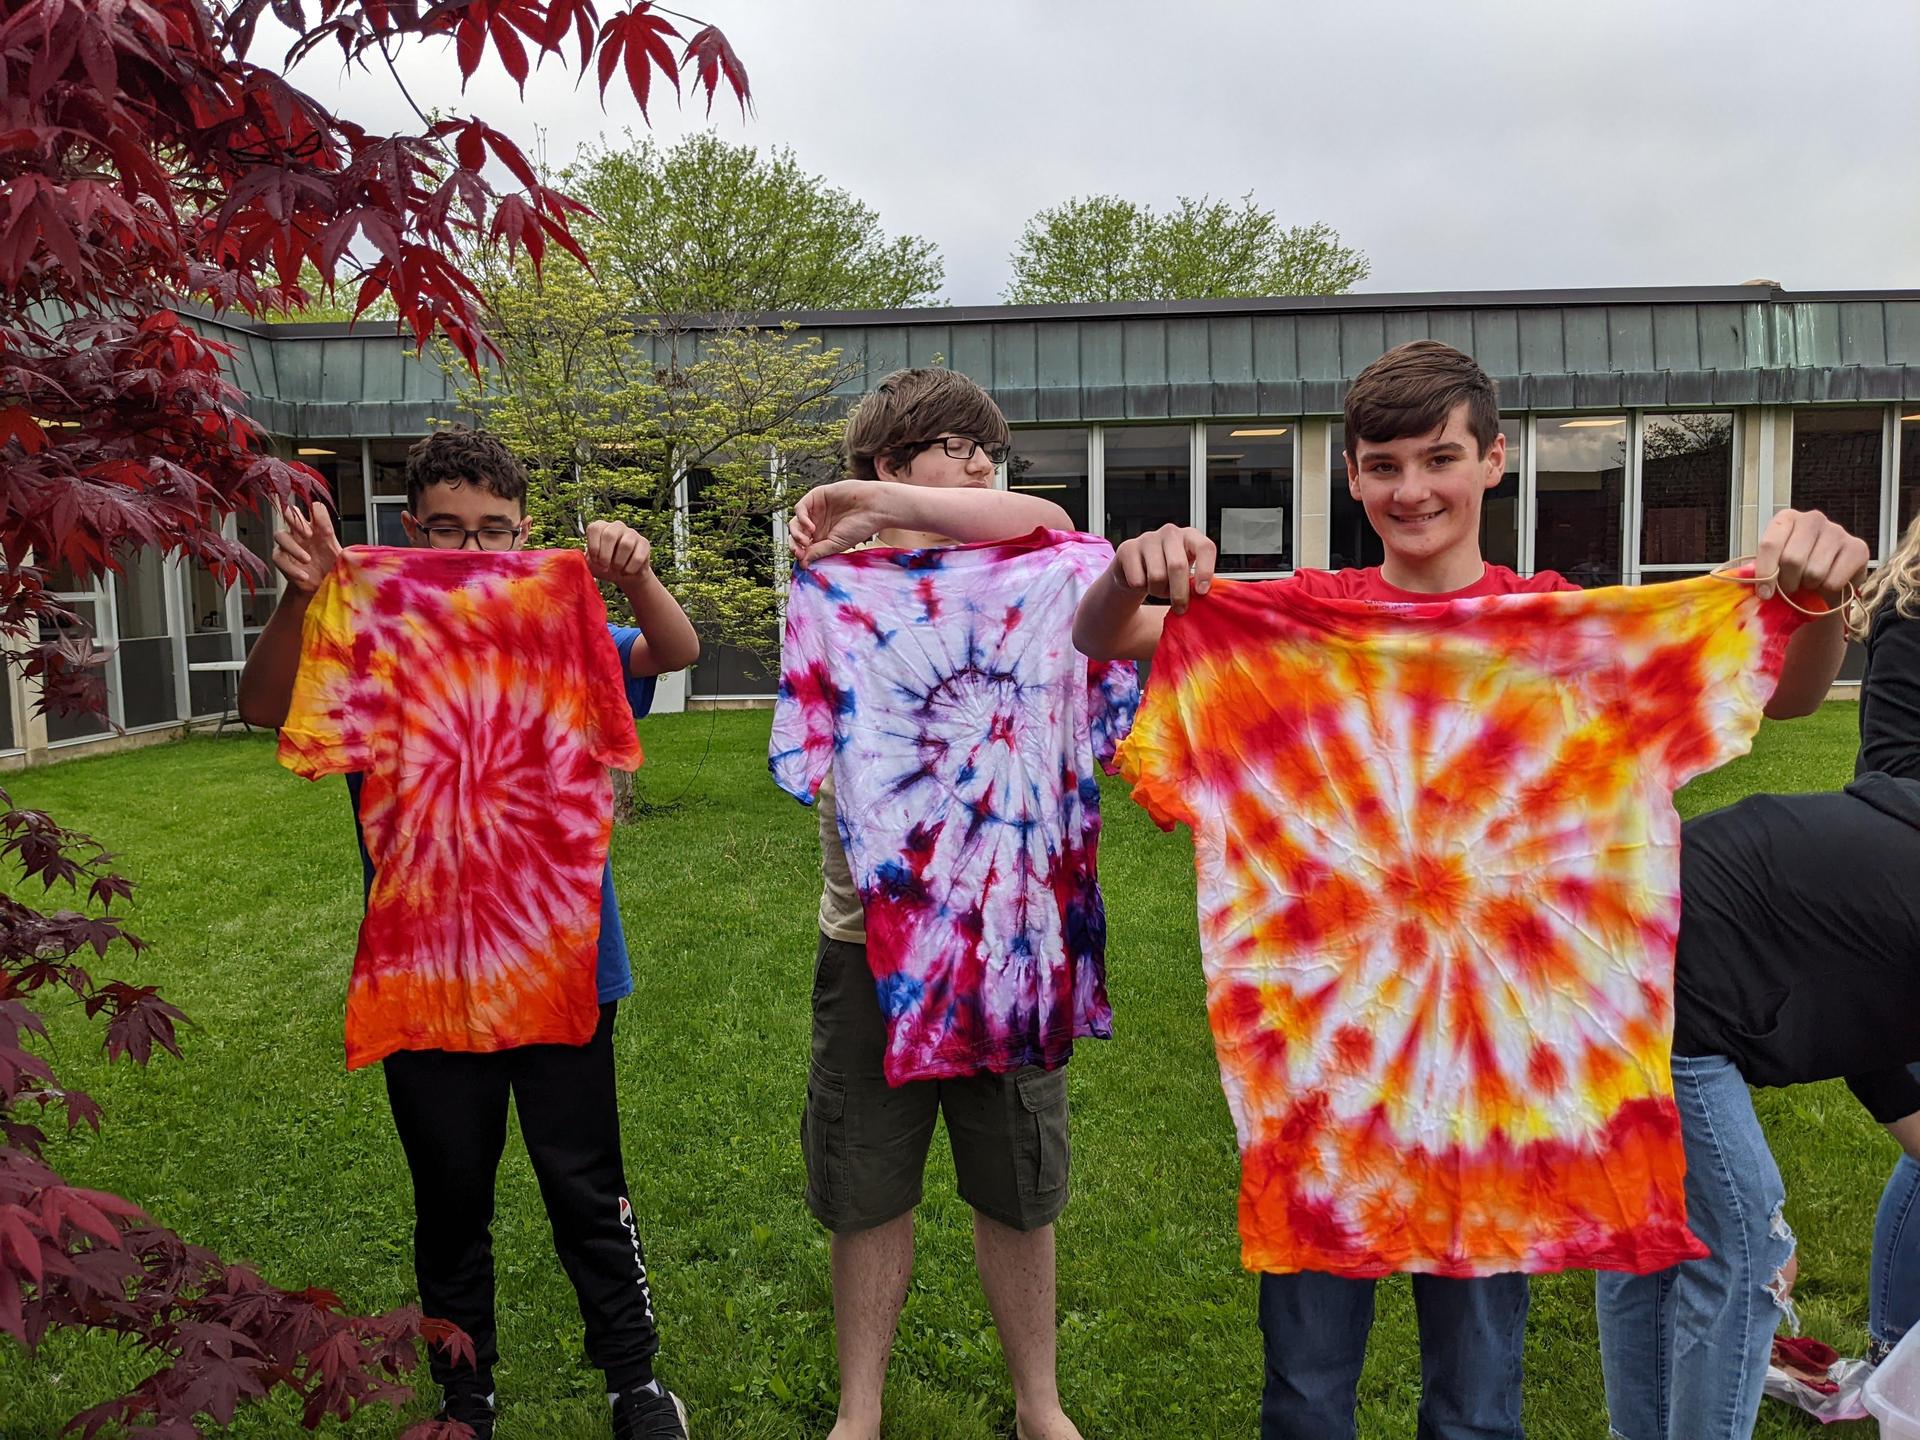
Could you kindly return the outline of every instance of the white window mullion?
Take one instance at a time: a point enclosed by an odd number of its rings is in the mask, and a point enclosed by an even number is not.
[[[1518,558],[1521,575],[1531,577],[1535,572],[1535,515],[1537,507],[1535,458],[1536,450],[1537,417],[1530,413],[1524,417],[1520,429],[1523,442],[1518,513]]]
[[[1631,409],[1628,413],[1628,443],[1626,451],[1622,506],[1622,578],[1625,585],[1636,585],[1639,581],[1641,554],[1641,523],[1644,506],[1642,483],[1641,453],[1644,440],[1644,411]]]
[[[1195,422],[1190,428],[1190,512],[1188,522],[1191,527],[1204,533],[1207,522],[1207,469],[1208,453],[1207,428],[1205,422]]]
[[[1088,456],[1087,460],[1088,482],[1089,527],[1091,533],[1105,537],[1107,528],[1104,465],[1104,427],[1097,425],[1089,425],[1087,431]]]

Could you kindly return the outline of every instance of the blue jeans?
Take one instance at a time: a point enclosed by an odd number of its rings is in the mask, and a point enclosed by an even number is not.
[[[1516,1272],[1466,1280],[1414,1274],[1412,1284],[1421,1341],[1422,1385],[1417,1440],[1521,1440],[1522,1353],[1528,1300],[1527,1276]],[[1260,1276],[1260,1321],[1265,1343],[1266,1374],[1262,1408],[1261,1440],[1354,1440],[1357,1389],[1374,1312],[1375,1281],[1303,1272]]]
[[[1605,1390],[1612,1433],[1624,1440],[1748,1440],[1756,1423],[1774,1331],[1787,1308],[1776,1292],[1781,1270],[1794,1251],[1794,1239],[1783,1215],[1785,1189],[1739,1070],[1723,1057],[1673,1057],[1671,1073],[1684,1136],[1688,1224],[1713,1254],[1646,1275],[1600,1273],[1596,1290]]]
[[[1869,1330],[1877,1355],[1891,1349],[1920,1317],[1920,1164],[1903,1154],[1886,1186],[1879,1205],[1874,1230],[1870,1287]]]

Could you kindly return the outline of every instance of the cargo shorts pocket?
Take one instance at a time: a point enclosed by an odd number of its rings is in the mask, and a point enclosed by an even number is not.
[[[846,1093],[844,1080],[812,1063],[809,1070],[807,1093],[801,1120],[801,1139],[809,1196],[816,1212],[841,1210],[848,1205],[850,1196],[848,1151],[845,1120]]]
[[[1014,1077],[1020,1107],[1016,1152],[1019,1158],[1019,1184],[1023,1199],[1043,1199],[1057,1194],[1067,1183],[1070,1157],[1066,1073],[1064,1068],[1051,1071],[1027,1070]]]

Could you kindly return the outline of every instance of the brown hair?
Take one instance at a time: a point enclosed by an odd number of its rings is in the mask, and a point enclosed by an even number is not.
[[[1910,523],[1895,552],[1843,605],[1843,623],[1852,639],[1862,641],[1866,639],[1877,611],[1884,605],[1890,605],[1901,615],[1909,619],[1920,618],[1920,515]]]
[[[916,445],[947,432],[987,444],[1006,444],[1010,438],[1009,426],[995,401],[969,377],[947,369],[915,368],[893,372],[882,380],[847,420],[844,439],[848,472],[857,479],[878,480],[875,460],[884,455],[896,468],[908,464]]]
[[[1467,406],[1467,424],[1484,457],[1500,430],[1497,385],[1469,355],[1435,340],[1416,340],[1393,348],[1366,367],[1352,382],[1345,401],[1346,448],[1351,457],[1361,439],[1378,443],[1429,434],[1444,426],[1453,410],[1463,403]]]
[[[528,484],[527,472],[502,441],[488,433],[454,425],[430,435],[409,448],[406,466],[407,509],[415,512],[425,488],[443,483],[451,488],[472,484],[503,500],[525,506]]]

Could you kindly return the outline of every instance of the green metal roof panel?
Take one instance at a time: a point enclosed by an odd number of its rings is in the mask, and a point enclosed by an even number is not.
[[[1155,302],[1132,305],[1008,307],[801,316],[799,333],[841,350],[856,372],[842,390],[856,396],[892,369],[942,361],[986,384],[1018,423],[1178,419],[1337,412],[1350,378],[1390,345],[1427,336],[1466,348],[1503,381],[1503,403],[1515,408],[1787,403],[1920,399],[1920,292],[1794,296],[1746,286],[1703,291],[1533,292],[1463,296],[1356,296],[1234,302]],[[409,341],[380,326],[262,326],[229,318],[196,321],[235,348],[230,370],[263,417],[272,401],[306,433],[419,434],[427,415],[447,410],[452,392],[433,349],[416,357]],[[709,327],[697,320],[676,337],[683,363],[704,351]],[[665,342],[650,334],[640,342],[651,363],[660,364]]]

